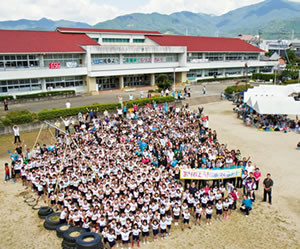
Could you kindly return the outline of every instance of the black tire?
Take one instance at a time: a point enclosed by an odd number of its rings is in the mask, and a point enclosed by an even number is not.
[[[76,249],[102,249],[104,248],[101,240],[101,236],[99,234],[91,232],[86,232],[77,237],[76,242]],[[89,240],[85,240],[88,239],[89,237]]]
[[[55,227],[60,224],[60,218],[59,220],[60,214],[61,213],[51,213],[53,214],[49,214],[47,217],[46,215],[45,222],[46,223],[49,225],[54,225]]]
[[[65,241],[70,243],[74,244],[74,248],[75,246],[77,236],[78,238],[83,232],[84,234],[85,230],[81,228],[73,227],[71,228],[65,232],[63,233],[63,237]]]
[[[32,194],[28,194],[28,195],[23,196],[24,200],[25,201],[30,198],[34,196]]]
[[[34,197],[31,197],[24,200],[24,202],[28,204],[34,202],[35,204],[36,200]]]
[[[53,213],[53,209],[51,207],[45,206],[44,207],[40,207],[39,210],[38,215],[45,216],[49,215],[49,214]]]
[[[64,240],[62,242],[62,249],[76,249],[76,244],[75,243],[71,243]]]
[[[50,224],[48,224],[45,220],[44,225],[44,227],[48,230],[56,230],[56,225]]]
[[[63,238],[63,233],[67,231],[71,228],[71,225],[64,223],[62,224],[60,224],[56,226],[56,231],[57,237],[62,238]]]
[[[48,216],[43,216],[39,215],[39,218],[45,220],[45,218]]]

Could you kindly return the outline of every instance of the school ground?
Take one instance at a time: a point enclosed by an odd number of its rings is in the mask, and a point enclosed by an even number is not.
[[[187,229],[183,232],[173,225],[171,237],[148,245],[141,245],[141,249],[163,249],[174,248],[178,249],[189,248],[197,249],[204,248],[263,248],[300,248],[300,199],[299,195],[300,189],[299,180],[300,176],[299,165],[300,151],[296,150],[296,144],[300,139],[300,135],[291,132],[287,133],[262,132],[253,128],[245,127],[232,111],[233,106],[231,102],[223,101],[204,105],[204,112],[209,115],[210,128],[216,129],[220,143],[226,143],[229,149],[240,149],[244,156],[251,155],[251,160],[261,169],[263,176],[270,172],[274,181],[273,198],[273,206],[260,202],[262,194],[261,185],[257,195],[257,202],[248,218],[236,211],[230,219],[220,221],[212,220],[212,225],[203,224],[199,227],[193,226],[191,230]],[[0,208],[1,212],[0,221],[0,248],[11,249],[19,248],[28,249],[59,249],[61,241],[56,237],[56,233],[44,229],[42,221],[38,218],[37,213],[24,203],[22,195],[24,188],[18,183],[4,183],[3,169],[0,168]],[[0,166],[8,159],[7,149],[12,147],[11,142],[13,137],[0,137]],[[36,133],[23,134],[25,141],[29,145],[33,143]],[[41,136],[44,142],[51,138],[46,133]]]

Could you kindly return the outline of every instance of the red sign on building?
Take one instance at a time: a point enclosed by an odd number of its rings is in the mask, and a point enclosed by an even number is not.
[[[50,62],[49,65],[49,69],[60,69],[60,62]]]

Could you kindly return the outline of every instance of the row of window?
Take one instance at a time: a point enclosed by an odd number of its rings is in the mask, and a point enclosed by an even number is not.
[[[107,55],[101,54],[93,54],[92,57],[92,64],[96,65],[103,64],[120,64],[120,58],[118,55],[110,54],[105,54]],[[125,64],[140,63],[151,63],[151,54],[127,54],[123,56],[123,63]],[[156,54],[154,58],[154,62],[157,63],[179,62],[179,58],[178,54]]]
[[[38,91],[42,90],[42,80],[40,79],[22,79],[20,80],[14,80],[0,81],[0,93],[12,93],[17,92],[34,91]],[[79,76],[74,76],[76,77],[64,77],[52,78],[48,78],[45,80],[46,88],[49,89],[75,87],[83,86],[84,82],[83,77]]]
[[[224,70],[222,69],[218,69],[200,70],[192,70],[187,73],[187,77],[190,78],[195,78],[208,77],[219,76],[225,74],[225,76],[241,75],[246,73],[246,70],[245,68],[228,68]],[[255,67],[249,67],[247,70],[248,70],[248,74],[257,72],[257,68]],[[268,69],[262,68],[260,68],[260,72],[269,70],[269,67]],[[273,71],[272,70],[268,71],[269,72]]]
[[[128,38],[102,38],[102,42],[105,43],[129,43],[130,41],[130,39]],[[145,41],[145,39],[140,39],[136,38],[131,41],[134,43],[144,43]],[[99,42],[99,38],[91,38],[97,42]]]
[[[21,68],[38,67],[39,65],[39,60],[38,56],[34,55],[7,55],[5,56],[0,56],[0,68]]]
[[[223,60],[229,61],[248,60],[258,60],[258,54],[254,53],[244,53],[246,54],[240,53],[207,53],[206,52],[205,57],[203,53],[188,53],[187,61],[191,63],[197,63],[207,61],[225,61]]]

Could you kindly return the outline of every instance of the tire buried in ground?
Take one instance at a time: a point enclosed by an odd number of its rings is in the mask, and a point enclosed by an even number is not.
[[[101,236],[99,234],[91,232],[86,232],[77,237],[76,242],[76,249],[103,249],[104,247],[101,240]]]
[[[81,234],[85,232],[85,230],[81,228],[73,227],[70,228],[70,229],[63,233],[63,237],[66,245],[70,246],[75,248],[76,244],[76,240]]]
[[[50,224],[45,221],[44,223],[44,227],[48,230],[56,230],[56,226],[58,225]]]
[[[62,224],[60,224],[56,226],[56,231],[57,237],[62,238],[63,238],[63,233],[67,231],[71,228],[71,225],[64,223]]]
[[[51,213],[53,214],[49,214],[47,217],[46,215],[45,222],[46,223],[51,226],[55,226],[55,227],[60,224],[60,213]]]
[[[38,215],[44,216],[48,216],[49,214],[53,213],[53,209],[52,208],[47,206],[42,206],[44,207],[40,207],[39,210]]]
[[[77,245],[75,243],[71,243],[63,240],[62,243],[62,249],[76,249],[75,245]]]

